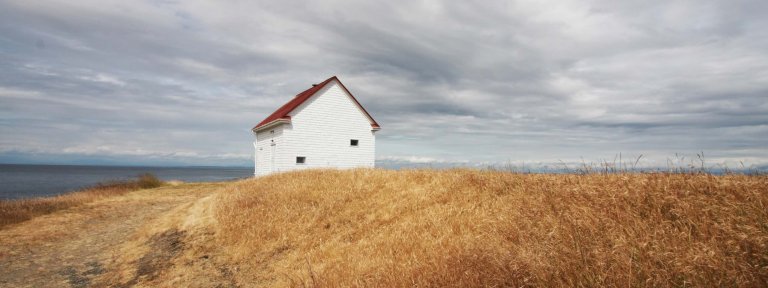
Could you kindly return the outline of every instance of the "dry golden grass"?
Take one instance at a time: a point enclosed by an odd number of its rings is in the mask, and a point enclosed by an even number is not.
[[[48,214],[60,210],[92,202],[103,198],[121,195],[134,190],[154,188],[164,184],[152,174],[141,174],[136,180],[122,181],[113,181],[101,183],[78,191],[59,195],[51,197],[46,197],[15,200],[0,200],[0,228],[9,225],[25,221],[33,218],[37,216]]]
[[[437,171],[431,170],[391,171],[362,169],[349,171],[319,170],[280,174],[231,184],[211,202],[216,222],[216,241],[228,257],[225,261],[237,283],[248,285],[277,286],[571,286],[721,286],[768,287],[768,176],[689,174],[631,174],[583,175],[521,174],[488,171],[456,170]]]

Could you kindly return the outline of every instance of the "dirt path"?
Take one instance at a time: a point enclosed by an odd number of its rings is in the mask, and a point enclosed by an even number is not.
[[[138,191],[38,217],[25,222],[3,228],[0,232],[0,287],[89,287],[93,279],[107,272],[109,262],[119,256],[119,247],[143,225],[157,219],[177,207],[190,204],[212,193],[216,184],[183,184],[183,185]]]

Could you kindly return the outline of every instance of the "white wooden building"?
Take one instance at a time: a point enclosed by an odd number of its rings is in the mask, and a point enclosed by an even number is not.
[[[375,132],[381,128],[343,84],[334,76],[300,93],[263,120],[252,129],[256,139],[254,143],[255,153],[255,175],[259,176],[279,172],[301,169],[326,167],[337,168],[374,167],[375,151]]]

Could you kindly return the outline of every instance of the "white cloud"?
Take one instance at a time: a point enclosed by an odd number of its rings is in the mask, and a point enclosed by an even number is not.
[[[80,79],[96,82],[105,83],[119,86],[123,86],[127,84],[123,81],[113,76],[101,73],[94,74],[96,75],[81,76]]]
[[[23,98],[36,97],[40,95],[40,93],[36,91],[35,91],[5,87],[0,86],[0,98]]]
[[[423,164],[428,163],[440,163],[451,162],[444,159],[440,159],[429,157],[410,155],[412,156],[385,156],[377,157],[377,161],[390,161],[403,162]]]

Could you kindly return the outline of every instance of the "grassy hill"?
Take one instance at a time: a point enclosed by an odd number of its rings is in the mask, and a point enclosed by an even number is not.
[[[395,171],[362,169],[345,171],[321,170],[287,173],[229,183],[176,185],[135,192],[84,206],[77,215],[103,210],[100,236],[120,227],[123,216],[108,218],[116,212],[132,215],[131,208],[146,213],[128,237],[110,236],[111,241],[121,241],[92,259],[91,266],[68,270],[72,279],[98,286],[202,287],[257,286],[369,286],[388,287],[419,286],[719,286],[768,287],[768,176],[689,174],[524,174],[468,170],[425,170]],[[31,227],[15,224],[2,233],[30,238],[31,231],[51,222],[66,228],[55,212]],[[92,220],[79,216],[84,226]],[[156,197],[161,206],[151,203]]]
[[[202,285],[226,284],[280,286],[567,286],[768,286],[768,176],[685,174],[540,175],[466,170],[426,170],[404,171],[362,170],[342,171],[322,170],[282,174],[228,184],[220,191],[177,213],[176,220],[157,224],[126,251],[157,242],[157,236],[170,231],[183,231],[182,250],[168,268],[147,284]],[[127,258],[116,262],[131,268],[139,260]],[[108,280],[124,282],[132,273]]]

